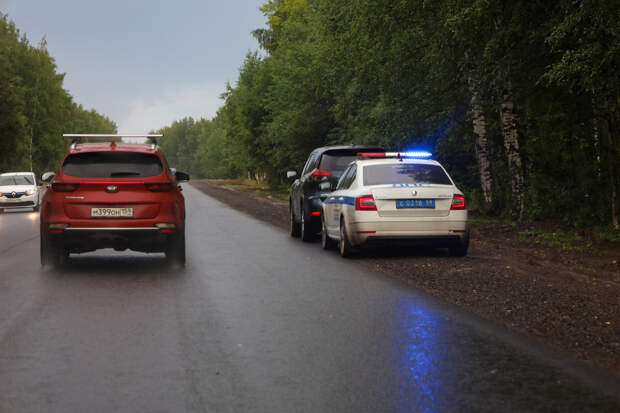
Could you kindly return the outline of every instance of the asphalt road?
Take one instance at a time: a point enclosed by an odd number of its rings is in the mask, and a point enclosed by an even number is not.
[[[73,256],[62,272],[39,267],[38,213],[10,212],[0,215],[0,412],[425,412],[448,411],[620,411],[620,386],[617,378],[595,370],[427,296],[407,286],[320,249],[318,245],[305,245],[278,229],[243,215],[186,185],[188,216],[188,264],[184,270],[167,268],[162,255],[107,251]]]

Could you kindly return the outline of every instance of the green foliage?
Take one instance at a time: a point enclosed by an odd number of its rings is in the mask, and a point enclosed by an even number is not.
[[[207,177],[248,176],[269,181],[274,186],[282,185],[285,170],[300,170],[310,150],[321,145],[346,143],[379,144],[393,150],[423,147],[432,150],[468,196],[473,209],[482,204],[470,107],[471,97],[476,94],[484,108],[496,210],[507,218],[512,208],[511,171],[508,167],[499,112],[507,88],[514,103],[524,177],[525,219],[557,220],[575,226],[600,226],[610,221],[610,192],[619,177],[607,172],[618,152],[619,92],[617,71],[620,42],[618,12],[619,3],[600,0],[517,1],[490,0],[267,0],[262,7],[268,27],[253,32],[266,54],[248,53],[234,85],[227,85],[223,106],[213,120],[175,122],[166,133],[166,154],[181,166]]]

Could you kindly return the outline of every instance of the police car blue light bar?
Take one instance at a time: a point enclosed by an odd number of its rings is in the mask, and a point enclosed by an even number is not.
[[[432,153],[425,151],[411,151],[407,152],[361,152],[356,155],[362,157],[390,158],[407,158],[424,159],[428,159],[432,158]]]

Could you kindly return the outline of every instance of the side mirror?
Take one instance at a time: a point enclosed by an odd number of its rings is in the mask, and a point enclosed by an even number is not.
[[[47,183],[51,182],[56,175],[54,172],[47,172],[43,174],[41,179],[42,181]]]
[[[319,184],[319,189],[322,191],[331,191],[332,187],[331,183],[328,181],[324,181],[320,183]]]
[[[287,174],[286,175],[288,179],[290,179],[296,177],[297,175],[296,171],[287,171]]]
[[[175,172],[175,179],[179,182],[185,182],[190,180],[190,179],[189,175],[183,172]]]

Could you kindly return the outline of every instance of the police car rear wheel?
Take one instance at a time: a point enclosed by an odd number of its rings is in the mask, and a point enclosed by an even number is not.
[[[336,245],[335,241],[328,236],[325,222],[322,219],[322,221],[321,244],[323,249],[328,250],[335,249]]]

